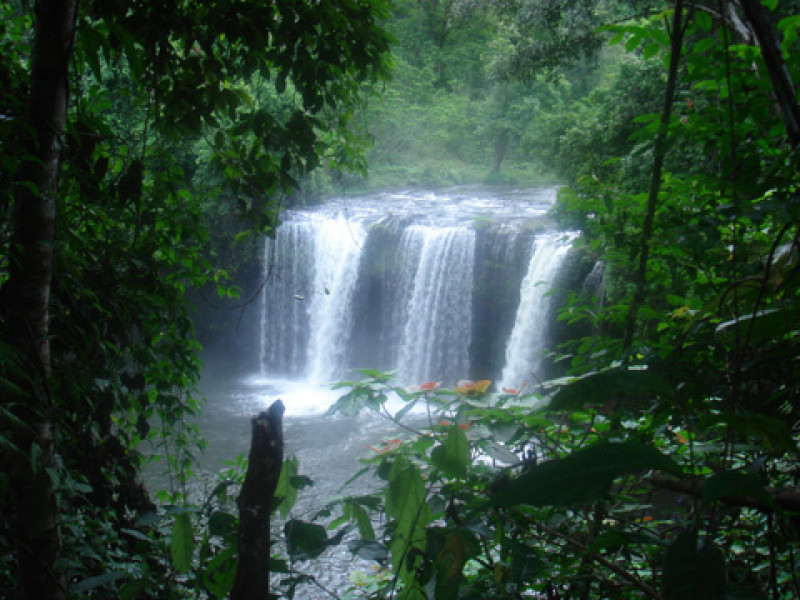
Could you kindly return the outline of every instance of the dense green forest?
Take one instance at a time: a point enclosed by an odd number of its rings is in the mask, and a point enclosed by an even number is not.
[[[357,532],[349,549],[379,566],[344,590],[319,589],[319,597],[432,599],[469,598],[800,598],[800,364],[798,145],[800,141],[800,106],[793,82],[800,76],[800,4],[787,0],[651,1],[401,0],[90,2],[43,0],[0,2],[0,456],[0,599],[266,597],[266,589],[236,580],[240,517],[235,500],[245,461],[235,461],[206,500],[197,504],[188,493],[203,444],[192,422],[203,405],[196,387],[202,366],[191,300],[201,293],[237,299],[236,273],[245,268],[261,236],[274,234],[283,208],[371,186],[563,183],[551,218],[582,233],[575,250],[603,267],[603,291],[574,290],[557,316],[573,336],[558,349],[567,376],[518,389],[493,389],[490,381],[400,389],[385,372],[365,371],[361,380],[341,383],[342,397],[330,411],[347,416],[370,410],[404,427],[403,437],[377,449],[353,478],[377,475],[380,491],[336,500],[315,517],[294,518],[290,507],[310,483],[293,457],[284,461],[273,506],[279,538],[271,548],[272,596],[289,597],[314,578],[294,567]],[[140,482],[146,456],[153,447],[165,458],[173,488],[155,495]],[[414,406],[427,406],[427,426],[407,420]],[[386,408],[390,395],[406,401],[399,413]]]

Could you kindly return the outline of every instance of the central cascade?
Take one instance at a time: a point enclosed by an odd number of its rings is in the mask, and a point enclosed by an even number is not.
[[[545,214],[555,198],[555,188],[498,193],[465,189],[436,193],[390,193],[333,201],[319,207],[285,212],[275,239],[266,241],[264,256],[264,289],[259,337],[261,376],[305,381],[316,386],[352,376],[355,369],[393,370],[398,383],[409,386],[435,380],[450,386],[462,378],[498,379],[503,386],[519,388],[524,382],[539,379],[551,315],[551,291],[575,235],[549,229]]]
[[[410,281],[404,283],[410,291],[408,303],[400,302],[406,309],[398,366],[398,379],[403,382],[421,382],[445,375],[468,372],[469,364],[468,343],[470,339],[475,231],[455,227],[437,228],[426,226],[411,226],[403,233],[402,250],[409,261],[404,271]]]

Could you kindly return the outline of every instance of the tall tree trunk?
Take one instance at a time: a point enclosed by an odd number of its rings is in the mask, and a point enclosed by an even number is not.
[[[68,93],[68,72],[76,22],[77,0],[37,0],[35,7],[36,14],[28,110],[28,127],[31,135],[18,174],[15,196],[8,282],[3,291],[5,314],[4,340],[19,352],[25,373],[16,373],[20,396],[3,398],[24,424],[13,431],[13,440],[21,452],[12,466],[12,492],[15,496],[21,586],[24,597],[30,600],[49,600],[65,598],[65,581],[55,565],[60,553],[57,501],[46,467],[52,466],[54,437],[51,418],[52,406],[48,390],[50,363],[48,310],[53,263],[57,184],[65,124]]]
[[[282,422],[284,404],[277,399],[268,409],[252,419],[252,437],[247,471],[240,495],[237,500],[240,517],[238,535],[238,554],[237,569],[231,594],[231,600],[265,600],[269,597],[270,517],[273,502],[283,463],[283,445]]]
[[[510,137],[508,129],[505,128],[496,133],[494,147],[493,172],[499,172],[509,146]]]

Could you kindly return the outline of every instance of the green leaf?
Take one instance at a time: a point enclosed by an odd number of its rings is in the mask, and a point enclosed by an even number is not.
[[[410,444],[414,451],[420,454],[424,454],[427,450],[429,448],[435,444],[434,438],[427,436],[421,436],[414,441]]]
[[[724,598],[727,600],[765,600],[766,596],[758,591],[737,586],[737,583],[729,583],[726,589]]]
[[[153,544],[155,541],[145,534],[140,531],[134,529],[126,528],[120,528],[120,532],[126,535],[134,538],[138,540],[146,543]]]
[[[795,445],[790,428],[784,420],[759,413],[744,413],[723,412],[716,414],[706,415],[700,419],[706,429],[715,424],[723,424],[728,426],[736,432],[746,437],[757,437],[768,451],[790,452],[794,449]]]
[[[211,559],[206,565],[202,575],[203,584],[206,590],[216,597],[221,598],[225,597],[230,591],[233,585],[235,577],[237,564],[236,555],[236,549],[232,547],[225,549]]]
[[[87,592],[99,587],[129,576],[131,575],[125,571],[115,570],[81,580],[70,586],[69,590],[71,594],[75,594]]]
[[[375,540],[375,534],[367,511],[360,505],[355,504],[352,505],[353,517],[355,519],[361,538],[365,540]]]
[[[480,446],[487,454],[491,458],[500,462],[511,465],[515,465],[520,464],[521,461],[518,456],[511,451],[506,447],[491,440],[487,440]]]
[[[587,550],[588,552],[615,551],[621,548],[626,548],[633,544],[643,544],[661,546],[666,546],[666,542],[656,533],[645,530],[641,532],[632,532],[614,529],[612,529],[597,536]]]
[[[392,463],[389,475],[389,483],[386,506],[387,515],[397,519],[402,524],[415,519],[421,505],[425,502],[426,490],[419,470],[410,462],[403,460],[397,460]]]
[[[355,540],[348,543],[348,547],[351,553],[362,558],[375,561],[382,564],[388,559],[389,553],[386,547],[382,544],[375,541]]]
[[[746,332],[750,333],[749,342],[754,343],[776,339],[794,330],[800,316],[800,307],[789,307],[764,310],[721,323],[715,331],[719,334],[734,334],[737,330],[741,333]]]
[[[328,545],[328,537],[325,528],[321,525],[293,519],[286,523],[284,529],[289,556],[294,560],[315,558],[321,554]]]
[[[725,594],[725,562],[723,552],[715,546],[699,541],[696,531],[688,531],[680,534],[670,546],[666,552],[663,576],[664,600],[709,600],[722,599]]]
[[[627,40],[624,47],[626,51],[630,52],[638,47],[642,42],[641,36],[637,35],[631,35]]]
[[[576,452],[562,459],[541,463],[512,481],[498,492],[491,501],[495,507],[509,507],[521,504],[536,506],[563,506],[593,502],[606,496],[614,479],[632,472],[650,469],[656,469],[679,475],[682,471],[677,464],[654,448],[635,442],[630,441],[621,443],[601,442]]]
[[[290,485],[298,491],[303,489],[307,487],[313,487],[314,483],[310,477],[303,475],[297,475],[290,478]]]
[[[549,407],[555,410],[575,410],[588,405],[604,405],[613,399],[618,399],[626,405],[638,401],[652,401],[672,394],[672,387],[659,376],[648,370],[626,369],[614,369],[609,371],[592,372],[560,388],[552,398]]]
[[[459,588],[465,563],[479,553],[480,545],[474,533],[465,528],[451,529],[433,527],[428,529],[427,544],[427,556],[434,560],[435,571],[433,579],[426,588],[435,592],[428,597],[434,596],[437,600],[447,600],[459,598]]]
[[[462,478],[466,476],[470,457],[470,451],[469,444],[464,431],[459,426],[451,426],[449,430],[448,434],[443,444],[435,448],[431,454],[431,459],[434,464],[441,469],[445,476],[453,478]]]
[[[31,444],[29,458],[31,470],[34,473],[39,473],[40,469],[42,465],[42,456],[43,454],[41,446],[37,443]]]
[[[269,562],[269,569],[271,573],[290,573],[291,571],[288,564],[288,561],[284,559],[280,559],[273,556],[271,556]]]
[[[277,508],[282,518],[286,518],[294,505],[297,497],[298,490],[297,486],[292,485],[292,479],[297,476],[299,467],[299,462],[296,456],[293,456],[284,460],[275,493],[275,497],[279,502]]]
[[[708,13],[702,10],[695,11],[695,19],[698,26],[705,31],[710,31],[713,24],[711,17]]]
[[[341,485],[339,489],[340,491],[365,474],[371,470],[370,466],[360,468],[354,475],[349,478]]]
[[[173,527],[170,540],[170,550],[172,563],[176,570],[180,572],[188,572],[191,567],[194,541],[190,514],[186,511],[175,515]]]
[[[417,402],[418,398],[414,398],[413,400],[409,402],[400,410],[396,414],[394,418],[397,421],[401,421],[409,411],[413,409]]]
[[[532,582],[539,579],[547,573],[550,565],[542,558],[547,552],[541,548],[532,546],[509,539],[504,542],[511,551],[511,566],[510,571],[511,577],[515,580],[523,582]]]
[[[237,526],[237,520],[234,515],[223,511],[215,511],[210,517],[208,521],[208,528],[211,535],[217,535],[224,538],[228,538],[236,535],[238,527]]]
[[[620,43],[624,40],[625,36],[625,31],[617,31],[608,41],[608,45],[616,45]]]
[[[777,26],[783,33],[783,38],[782,45],[785,57],[788,58],[789,50],[796,41],[798,37],[798,29],[800,29],[800,15],[795,15],[781,19]]]
[[[643,58],[647,59],[651,58],[659,53],[660,48],[659,44],[651,43],[646,45],[643,51]]]
[[[425,528],[431,519],[431,511],[426,501],[427,491],[419,470],[407,460],[394,460],[388,475],[388,486],[386,502],[386,515],[396,521],[390,547],[393,568],[403,571],[401,575],[406,574],[403,559],[411,547],[424,548],[425,542]]]
[[[361,410],[365,408],[377,408],[385,401],[384,397],[370,390],[367,386],[360,385],[355,387],[348,393],[339,398],[327,411],[325,415],[334,415],[337,411],[346,417],[352,417],[358,415]]]
[[[141,579],[139,580],[126,582],[119,590],[119,600],[135,600],[141,597],[146,597],[148,592],[153,588],[153,582],[146,579]]]
[[[218,483],[207,496],[202,509],[205,511],[209,510],[215,497],[222,503],[226,502],[228,488],[237,485],[238,482],[230,479],[226,479]]]
[[[705,501],[711,502],[728,497],[741,496],[753,499],[766,506],[774,507],[775,503],[772,497],[754,475],[731,471],[724,471],[714,475],[706,481],[703,487],[702,496]]]
[[[692,46],[691,51],[695,54],[703,54],[717,43],[713,37],[709,37],[700,40]]]

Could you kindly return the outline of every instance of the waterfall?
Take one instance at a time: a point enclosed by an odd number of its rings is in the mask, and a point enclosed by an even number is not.
[[[296,377],[302,375],[306,366],[306,349],[308,345],[310,327],[308,319],[308,305],[310,288],[310,271],[313,264],[315,238],[311,223],[300,221],[288,221],[282,224],[275,240],[266,240],[264,254],[264,286],[260,332],[261,366],[262,374]]]
[[[308,379],[315,383],[327,383],[339,372],[343,366],[350,333],[352,298],[358,272],[358,268],[365,237],[365,231],[361,223],[353,222],[339,217],[335,219],[321,219],[315,228],[314,279],[313,293],[310,309],[311,336],[308,346]]]
[[[531,229],[542,229],[544,214],[554,199],[553,189],[500,196],[467,194],[453,195],[408,192],[364,197],[347,201],[346,211],[334,203],[300,211],[287,211],[275,239],[267,241],[264,251],[264,287],[258,331],[261,357],[261,373],[266,380],[288,379],[316,386],[354,377],[353,368],[395,370],[397,383],[409,386],[436,379],[448,386],[463,378],[499,380],[513,388],[538,370],[545,341],[550,285],[568,251],[573,234],[542,233],[532,241]]]
[[[422,383],[431,379],[459,379],[468,373],[475,236],[474,231],[464,228],[436,228],[428,226],[411,226],[405,231],[403,248],[409,249],[408,256],[417,264],[414,270],[408,268],[407,273],[414,273],[412,283],[407,287],[410,291],[401,345],[398,378],[402,383],[409,385]]]
[[[262,374],[296,377],[304,376],[312,382],[328,382],[343,364],[350,330],[352,296],[365,235],[363,226],[340,217],[332,218],[312,214],[308,219],[289,220],[281,225],[275,240],[267,240],[265,245],[264,276],[265,280],[260,333]]]
[[[544,356],[550,305],[549,298],[553,280],[569,250],[576,234],[556,232],[538,235],[535,239],[527,272],[521,286],[520,301],[512,331],[506,347],[506,364],[501,375],[499,387],[518,389],[526,383],[534,383]]]

